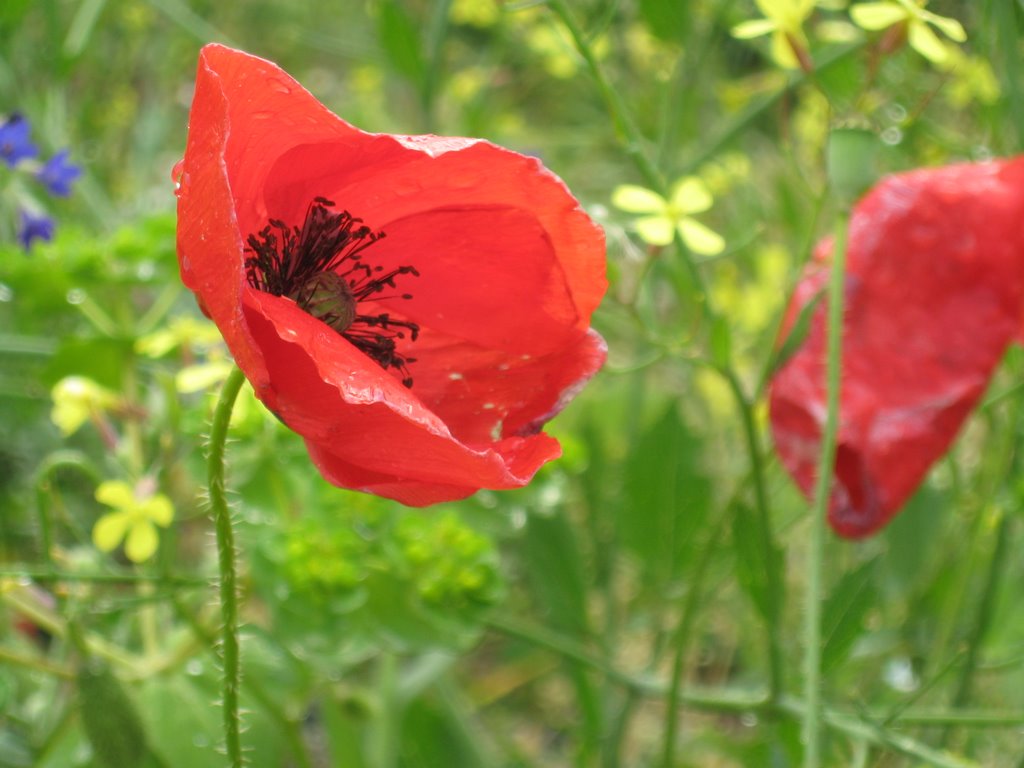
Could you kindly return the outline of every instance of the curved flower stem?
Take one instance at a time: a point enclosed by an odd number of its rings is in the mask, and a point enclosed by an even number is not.
[[[221,655],[223,668],[222,703],[227,754],[231,768],[242,768],[243,763],[240,736],[240,721],[238,695],[240,684],[237,577],[236,554],[230,509],[227,502],[224,475],[224,450],[232,409],[245,377],[236,366],[229,375],[223,386],[213,414],[208,450],[208,490],[210,507],[215,526],[219,558],[219,589],[223,625]]]
[[[803,768],[819,768],[821,763],[822,703],[821,696],[822,622],[822,599],[826,521],[834,468],[839,419],[839,402],[843,305],[847,233],[850,213],[845,209],[839,216],[836,227],[827,299],[828,303],[826,361],[826,418],[821,442],[814,498],[811,510],[810,550],[808,556],[804,635],[805,708],[803,714],[805,752]]]
[[[41,542],[40,546],[42,559],[48,570],[53,570],[53,560],[54,532],[47,496],[54,490],[51,484],[57,470],[74,469],[82,473],[92,482],[99,483],[100,477],[85,455],[73,450],[59,450],[49,455],[42,463],[36,473],[35,481],[37,518]]]

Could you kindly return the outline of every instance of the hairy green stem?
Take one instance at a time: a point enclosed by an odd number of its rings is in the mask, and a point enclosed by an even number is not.
[[[223,386],[213,414],[208,451],[208,488],[210,508],[215,527],[219,559],[219,591],[223,626],[221,646],[221,659],[223,668],[222,703],[226,752],[231,768],[242,768],[243,760],[241,749],[239,703],[240,672],[236,551],[230,509],[227,501],[224,474],[224,456],[226,439],[233,406],[245,378],[237,367],[232,370]]]
[[[833,479],[839,418],[842,325],[847,233],[849,213],[845,211],[839,215],[836,228],[827,298],[828,305],[826,355],[826,417],[821,441],[816,483],[811,511],[810,547],[807,560],[804,641],[804,696],[806,705],[803,714],[805,751],[804,768],[819,768],[822,764],[822,703],[821,699],[822,667],[822,616],[824,553],[827,532],[826,523]]]
[[[282,705],[254,678],[250,676],[242,683],[248,693],[252,695],[267,714],[276,722],[289,746],[297,768],[312,768],[313,762],[307,751],[302,738],[301,723],[286,714]],[[197,616],[178,596],[174,595],[171,601],[177,616],[191,628],[194,635],[210,651],[215,651],[217,640]]]

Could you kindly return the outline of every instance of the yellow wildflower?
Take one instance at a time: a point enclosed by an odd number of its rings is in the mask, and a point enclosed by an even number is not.
[[[665,198],[653,191],[636,185],[622,185],[613,190],[612,204],[627,213],[646,214],[636,220],[635,227],[640,237],[650,245],[666,245],[672,242],[676,231],[691,251],[703,255],[713,255],[723,251],[725,243],[721,236],[689,216],[712,208],[713,198],[703,182],[694,175],[681,179],[673,185],[669,199]]]
[[[940,16],[924,9],[927,0],[883,0],[879,2],[867,2],[853,5],[850,10],[851,19],[864,30],[875,31],[896,27],[902,32],[913,49],[935,64],[944,64],[950,55],[949,47],[941,41],[929,25],[934,26],[950,39],[959,43],[966,41],[966,33],[963,27],[956,19]]]
[[[54,404],[51,413],[51,419],[65,437],[74,433],[87,421],[115,407],[119,401],[118,396],[90,379],[79,376],[70,376],[62,379],[52,388],[51,395]]]
[[[765,18],[749,20],[733,27],[732,35],[739,39],[749,39],[769,34],[772,36],[771,44],[772,58],[781,66],[791,69],[802,68],[809,71],[812,67],[808,52],[809,43],[803,29],[803,25],[815,9],[816,0],[755,0],[756,4]]]
[[[96,490],[95,497],[100,503],[113,507],[114,511],[105,514],[95,523],[92,536],[95,546],[103,552],[113,551],[124,539],[125,553],[129,560],[139,564],[150,558],[156,551],[158,544],[158,534],[156,526],[167,527],[173,519],[173,506],[166,496],[154,492],[151,481],[142,481],[134,488],[121,481],[104,481]]]

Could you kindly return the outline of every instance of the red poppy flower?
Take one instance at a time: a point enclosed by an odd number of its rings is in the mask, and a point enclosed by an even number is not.
[[[306,441],[312,459],[329,482],[418,505],[466,497],[479,488],[503,489],[525,485],[541,465],[561,453],[557,441],[539,431],[544,423],[561,410],[605,361],[606,345],[588,323],[606,288],[603,235],[559,180],[536,160],[475,139],[368,134],[336,117],[274,63],[212,44],[201,51],[184,160],[178,165],[178,251],[182,278],[220,330],[259,398]]]
[[[849,537],[867,536],[886,524],[919,485],[932,463],[946,451],[985,388],[1011,340],[1020,333],[1024,281],[1024,159],[910,172],[883,180],[855,207],[850,224],[844,312],[840,422],[829,522],[839,534]],[[825,302],[813,314],[810,331],[797,353],[779,370],[772,383],[770,405],[775,444],[784,464],[807,495],[812,491],[824,410]],[[786,336],[801,308],[825,287],[830,243],[822,244],[795,294],[782,335]]]

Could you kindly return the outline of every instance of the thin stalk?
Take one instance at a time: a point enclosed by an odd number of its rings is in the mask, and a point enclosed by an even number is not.
[[[370,755],[369,764],[375,768],[393,768],[397,765],[398,723],[401,716],[399,703],[397,699],[397,687],[399,675],[399,664],[397,656],[393,652],[383,651],[377,659],[376,682],[376,689],[380,698],[380,705],[370,729],[368,751]]]
[[[558,654],[603,673],[639,696],[660,698],[666,694],[670,683],[662,679],[625,672],[593,654],[573,639],[545,628],[494,616],[486,622],[495,631]],[[871,721],[885,718],[883,713],[854,714],[823,707],[821,712],[824,725],[846,737],[866,742],[870,745],[920,760],[936,768],[980,768],[975,762],[949,752],[937,750],[901,732],[894,732]],[[694,687],[679,691],[679,700],[684,706],[706,712],[733,714],[751,713],[766,714],[777,713],[793,719],[804,719],[808,704],[800,698],[784,695],[774,705],[764,693],[746,689],[721,688],[709,690]],[[899,723],[909,725],[940,725],[946,723],[957,723],[977,727],[1016,727],[1024,722],[1024,712],[923,711],[905,713],[898,718]]]
[[[291,750],[292,756],[298,768],[312,768],[313,764],[302,739],[301,724],[287,715],[280,703],[271,696],[255,678],[249,677],[243,683],[244,687],[257,701],[264,710],[278,725]],[[210,651],[215,651],[216,639],[200,621],[196,614],[186,606],[179,596],[175,595],[171,599],[176,615],[189,626],[197,639]]]
[[[221,659],[223,668],[222,703],[226,752],[231,768],[242,768],[243,758],[241,749],[239,703],[240,672],[236,551],[230,509],[227,501],[224,474],[224,452],[229,423],[235,401],[245,379],[240,369],[235,367],[224,384],[214,411],[208,450],[208,481],[209,503],[216,531],[219,560],[219,592],[223,626],[221,648]]]
[[[667,696],[662,761],[664,768],[672,768],[676,765],[675,756],[681,693],[685,658],[699,606],[699,598],[703,593],[703,585],[708,567],[714,555],[718,554],[718,543],[729,515],[723,514],[708,538],[690,580],[687,597],[680,619],[671,639],[674,651],[671,675]]]
[[[842,324],[847,232],[849,213],[845,211],[838,216],[828,290],[826,385],[826,418],[821,442],[814,499],[811,511],[810,549],[808,554],[804,636],[805,707],[803,717],[805,751],[803,768],[820,768],[822,745],[822,612],[824,557],[826,537],[826,522],[834,469],[839,418]]]
[[[738,404],[751,464],[751,474],[754,490],[756,519],[763,562],[767,564],[768,591],[776,599],[774,619],[767,628],[769,660],[769,688],[771,700],[776,700],[782,691],[782,646],[778,619],[783,598],[782,565],[776,561],[778,552],[772,533],[763,462],[763,457],[753,414],[753,404],[749,401],[735,372],[731,368],[722,371]]]
[[[563,0],[549,0],[548,7],[556,15],[572,38],[576,49],[584,60],[590,73],[596,84],[612,118],[616,132],[623,143],[624,149],[635,164],[649,187],[660,193],[666,192],[666,182],[644,150],[644,140],[640,132],[616,89],[611,84],[600,65],[585,35]]]
[[[182,587],[193,587],[208,586],[210,582],[209,578],[196,577],[172,574],[164,575],[155,573],[110,571],[97,573],[85,572],[66,572],[58,570],[27,565],[21,566],[15,564],[10,567],[0,569],[0,578],[27,579],[43,583],[64,582],[133,584],[140,583],[159,583]]]
[[[586,63],[610,114],[623,147],[650,188],[663,196],[667,194],[667,185],[645,148],[646,142],[621,97],[604,72],[588,40],[564,0],[549,0],[548,7],[559,19],[573,40],[577,50]],[[766,547],[766,562],[772,562],[776,548],[770,525],[770,517],[763,469],[754,421],[752,404],[743,392],[739,377],[730,360],[717,368],[728,383],[744,420],[744,428],[755,489],[761,540]],[[678,236],[674,240],[675,253],[686,268],[694,287],[693,293],[708,328],[713,328],[718,321],[718,317],[709,300],[709,295],[703,275]],[[782,656],[778,639],[779,628],[777,621],[766,628],[772,697],[777,696],[781,690],[782,670]],[[777,595],[781,604],[783,598],[781,580],[776,580]],[[682,299],[685,291],[679,289],[679,294]]]
[[[41,464],[36,474],[35,484],[36,490],[36,511],[41,543],[42,559],[48,569],[52,568],[53,560],[54,533],[48,497],[52,489],[51,485],[54,474],[60,469],[74,469],[87,476],[89,480],[99,483],[99,475],[86,456],[80,452],[68,450],[61,450],[53,453]]]
[[[437,95],[442,77],[444,42],[447,32],[451,0],[438,0],[433,5],[426,22],[424,46],[424,60],[425,68],[421,85],[421,101],[426,132],[431,133],[436,131],[436,111]]]
[[[965,661],[960,673],[952,703],[954,710],[964,706],[970,698],[972,685],[985,635],[990,627],[995,601],[1007,563],[1010,534],[1011,516],[1004,512],[1001,516],[996,535],[996,542],[991,558],[982,595],[978,605],[976,619],[966,643]],[[946,741],[949,735],[949,725],[943,735],[942,742]]]
[[[71,668],[52,663],[42,658],[19,653],[4,647],[0,645],[0,664],[20,667],[34,671],[52,675],[59,678],[69,680],[74,679],[75,673]]]

